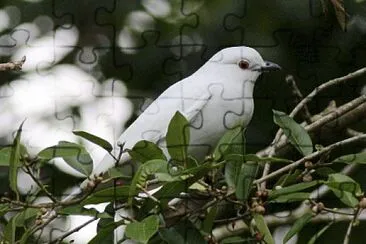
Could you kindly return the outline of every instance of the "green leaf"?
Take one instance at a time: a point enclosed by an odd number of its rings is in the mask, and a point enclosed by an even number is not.
[[[98,224],[103,222],[103,226],[100,227],[99,225],[97,226],[101,228],[98,228],[97,234],[93,239],[88,242],[88,244],[95,244],[106,243],[103,241],[109,237],[110,237],[111,233],[113,234],[114,229],[115,229],[120,226],[125,224],[125,220],[123,220],[116,222],[115,223],[113,219],[101,219]]]
[[[107,213],[101,213],[95,209],[94,208],[90,208],[88,209],[81,206],[71,206],[59,210],[58,213],[62,215],[78,215],[95,217],[100,218],[112,218],[112,216]]]
[[[16,135],[14,139],[12,148],[10,156],[9,173],[9,181],[10,187],[16,194],[16,198],[19,199],[19,195],[17,187],[17,179],[18,169],[21,165],[21,160],[20,162],[21,154],[21,146],[20,141],[22,130],[23,125],[25,121],[23,121],[17,131]]]
[[[353,154],[346,155],[339,157],[332,161],[332,163],[337,163],[354,164],[352,163],[361,164],[366,164],[366,152],[361,152],[363,153]]]
[[[39,210],[40,209],[28,208],[23,211],[18,213],[10,219],[8,223],[5,227],[3,234],[5,240],[9,241],[9,243],[15,243],[16,237],[16,231],[17,227],[24,227],[25,229],[25,222],[29,219],[36,216],[38,214]]]
[[[89,154],[84,147],[75,143],[68,142],[64,141],[60,141],[57,145],[47,148],[38,153],[38,157],[44,160],[48,160],[59,157],[63,158],[66,163],[79,172],[86,176],[90,175],[92,171],[93,167],[93,162]]]
[[[186,244],[186,238],[179,233],[175,228],[162,228],[159,230],[159,234],[162,239],[169,244]]]
[[[162,150],[155,144],[149,141],[143,140],[138,142],[134,146],[131,151],[130,149],[128,152],[132,158],[133,159],[135,160],[143,163],[150,160],[156,159],[167,160]]]
[[[215,218],[216,218],[218,207],[217,205],[213,206],[214,207],[209,208],[208,212],[202,224],[202,231],[206,232],[207,233],[211,233]]]
[[[294,172],[289,172],[286,174],[282,175],[279,179],[275,184],[275,186],[286,186],[294,184],[298,181],[298,177],[301,175],[302,171],[296,168]]]
[[[268,196],[269,200],[273,199],[281,195],[285,195],[290,193],[299,192],[306,189],[313,187],[321,183],[321,181],[313,181],[309,182],[304,182],[296,184],[276,190],[271,191]]]
[[[169,124],[167,133],[166,138],[167,148],[170,155],[173,160],[178,162],[184,165],[188,156],[187,151],[189,144],[190,140],[190,136],[189,123],[185,117],[178,111],[177,111],[171,120]]]
[[[318,238],[335,222],[331,222],[329,223],[325,226],[312,237],[307,244],[315,244]]]
[[[96,192],[89,195],[86,199],[81,202],[81,205],[96,204],[107,202],[127,200],[129,195],[130,190],[130,186],[114,186]]]
[[[238,161],[232,161],[234,160],[227,162],[225,165],[225,178],[226,182],[229,187],[229,188],[236,189],[236,187],[241,171],[241,167],[243,163],[243,162],[236,160]]]
[[[308,199],[309,199],[310,195],[310,193],[306,192],[293,192],[295,193],[290,193],[285,195],[281,195],[271,200],[270,201],[270,202],[279,203],[288,203],[292,202],[301,201]]]
[[[290,117],[284,113],[280,111],[273,110],[274,118],[274,122],[282,129],[284,133],[288,138],[291,144],[293,144],[298,151],[303,155],[305,156],[311,154],[313,151],[313,147],[311,139],[309,135],[303,127],[297,123]]]
[[[207,242],[203,237],[199,230],[193,224],[193,223],[188,220],[184,220],[186,221],[181,221],[172,227],[168,229],[164,228],[160,228],[159,233],[162,239],[169,244],[207,244]]]
[[[73,135],[74,134],[83,138],[101,147],[107,151],[107,152],[111,152],[113,150],[113,146],[107,141],[97,136],[84,131],[73,131]]]
[[[120,168],[116,168],[115,167],[108,169],[108,180],[115,179],[122,179],[131,180],[132,178],[132,177],[125,174],[126,173],[122,171],[124,170]]]
[[[218,161],[219,160],[223,157],[229,153],[233,151],[233,147],[245,147],[245,139],[244,135],[245,129],[240,125],[233,128],[234,129],[229,129],[219,141],[216,147],[213,152],[213,154],[214,160]],[[245,149],[235,153],[241,154],[245,154]]]
[[[257,174],[258,168],[258,164],[256,163],[249,162],[241,165],[241,168],[239,176],[237,182],[236,187],[236,191],[235,191],[237,199],[242,200],[240,201],[245,201],[247,200],[249,195],[252,188],[252,184]]]
[[[347,205],[351,207],[353,207],[357,206],[358,202],[359,202],[357,198],[363,195],[360,185],[351,178],[345,175],[337,173],[336,173],[334,174],[329,175],[328,180],[328,181],[324,183],[331,189],[334,194],[338,197],[340,201]]]
[[[159,219],[157,215],[152,215],[139,222],[134,222],[127,224],[125,232],[125,235],[129,238],[135,241],[142,243],[147,243],[152,236],[158,231],[159,225]]]
[[[3,233],[3,238],[10,243],[15,243],[16,239],[16,226],[17,228],[15,221],[16,223],[16,216],[15,216],[11,218],[5,227]]]
[[[135,197],[135,195],[139,186],[144,187],[145,184],[148,177],[149,176],[154,174],[159,171],[166,171],[168,166],[168,163],[164,160],[159,159],[156,159],[148,161],[147,162],[140,166],[134,176],[130,186],[128,204],[131,205],[132,203],[133,197]]]
[[[264,242],[267,244],[275,244],[274,240],[265,221],[263,216],[259,214],[254,214],[253,216],[258,230],[264,238]]]
[[[12,150],[12,147],[5,147],[0,150],[0,166],[9,166],[10,164],[10,158]]]
[[[231,236],[233,237],[228,237],[220,241],[220,244],[240,244],[249,243],[247,244],[252,243],[250,242],[254,240],[251,238],[245,238],[238,236]]]
[[[0,204],[0,217],[1,217],[12,209],[9,205],[10,204],[4,203],[6,204]]]
[[[294,235],[301,231],[302,228],[308,223],[309,223],[312,217],[312,213],[310,212],[308,212],[306,213],[298,219],[296,221],[292,226],[290,230],[287,233],[284,238],[283,243],[285,243],[291,239]]]
[[[315,171],[316,174],[323,177],[327,177],[331,174],[337,173],[336,172],[336,171],[329,167],[318,167],[320,168],[316,168]]]

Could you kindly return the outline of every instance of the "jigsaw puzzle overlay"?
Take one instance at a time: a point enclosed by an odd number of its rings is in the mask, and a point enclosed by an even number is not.
[[[83,210],[87,216],[76,216],[74,210],[66,213],[47,204],[43,214],[29,214],[29,221],[42,224],[54,213],[62,214],[42,230],[34,230],[36,243],[50,242],[60,238],[66,242],[87,243],[99,232],[101,240],[112,242],[125,238],[147,243],[152,240],[169,243],[179,240],[187,242],[218,243],[228,238],[226,243],[237,241],[279,243],[285,238],[294,243],[314,238],[325,243],[342,240],[348,235],[355,244],[358,240],[355,227],[350,234],[335,230],[343,224],[330,225],[330,219],[340,219],[348,225],[352,218],[344,220],[342,212],[332,208],[340,208],[363,224],[363,168],[354,166],[365,162],[363,138],[365,100],[364,96],[365,36],[365,1],[357,1],[345,4],[340,0],[253,1],[155,0],[129,1],[106,0],[74,1],[68,0],[29,1],[3,1],[0,5],[0,54],[2,64],[27,58],[20,71],[1,71],[0,102],[2,179],[5,183],[17,174],[17,181],[1,187],[1,196],[13,200],[18,190],[22,200],[39,204],[78,199],[92,189],[97,195],[86,195],[82,205],[105,203],[94,207],[104,214]],[[24,121],[20,141],[28,153],[20,152],[20,159],[43,159],[41,170],[31,164],[15,174],[5,165],[14,158],[19,125]],[[157,230],[143,237],[141,229],[152,226]],[[308,94],[312,94],[294,115],[293,110]],[[323,83],[356,72],[327,85]],[[298,218],[297,230],[290,230]],[[248,226],[251,220],[256,223],[255,228]],[[13,216],[4,216],[5,224]],[[26,228],[19,224],[17,228],[24,232]]]

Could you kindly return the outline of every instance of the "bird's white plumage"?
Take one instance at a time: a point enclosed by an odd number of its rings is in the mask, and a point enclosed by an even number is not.
[[[125,148],[131,149],[139,140],[146,140],[154,142],[160,141],[164,141],[168,125],[176,111],[180,111],[190,122],[193,128],[191,130],[190,153],[200,158],[206,154],[209,148],[215,145],[219,139],[229,128],[241,123],[245,126],[248,124],[252,116],[254,106],[252,97],[253,93],[254,84],[261,72],[254,71],[255,68],[261,67],[265,64],[258,52],[251,48],[250,47],[233,47],[224,49],[217,53],[198,70],[190,76],[172,85],[159,96],[122,134],[118,140],[119,143],[125,143]],[[101,173],[114,166],[114,161],[111,156],[107,155],[95,169],[92,175]],[[249,63],[248,69],[242,69],[237,65],[242,59]],[[125,161],[129,159],[129,154],[124,154],[121,161]],[[164,147],[164,142],[160,144]]]

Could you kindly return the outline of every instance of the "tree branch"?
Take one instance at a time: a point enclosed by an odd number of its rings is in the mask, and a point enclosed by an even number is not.
[[[366,134],[362,134],[362,135],[357,136],[346,139],[335,143],[323,148],[322,150],[314,152],[314,153],[308,155],[293,163],[287,165],[271,173],[266,176],[261,178],[254,181],[253,184],[257,184],[269,179],[273,178],[279,175],[297,167],[303,163],[307,161],[311,161],[316,158],[337,148],[362,140],[366,139]]]
[[[7,63],[1,63],[0,66],[0,71],[8,71],[13,70],[18,71],[22,69],[22,66],[26,60],[26,58],[24,55],[20,61],[9,62]]]

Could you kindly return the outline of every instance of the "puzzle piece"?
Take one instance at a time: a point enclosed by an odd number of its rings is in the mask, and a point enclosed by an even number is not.
[[[47,16],[33,17],[31,9],[20,9],[27,23],[19,24],[18,3],[0,10],[0,18],[5,11],[11,20],[7,27],[0,26],[0,55],[8,58],[11,54],[14,61],[26,53],[27,61],[23,68],[28,73],[1,87],[0,119],[3,123],[0,137],[10,140],[6,136],[26,117],[39,116],[27,119],[24,130],[23,141],[31,151],[56,143],[59,139],[76,141],[70,132],[75,129],[84,129],[114,143],[118,139],[128,118],[132,113],[132,102],[137,114],[146,113],[157,116],[164,108],[157,103],[152,104],[153,99],[171,85],[189,75],[199,68],[217,51],[228,46],[246,45],[256,48],[264,57],[278,62],[285,68],[285,72],[294,74],[301,91],[305,94],[319,84],[352,71],[364,65],[364,45],[341,43],[349,33],[342,33],[336,25],[326,22],[320,1],[269,2],[233,1],[227,3],[180,0],[169,1],[161,0],[146,0],[128,3],[114,0],[79,2],[67,0],[54,0],[47,3],[33,3],[24,8],[38,6]],[[254,152],[267,146],[276,130],[273,124],[271,108],[280,108],[288,113],[294,106],[289,103],[289,91],[281,75],[272,74],[263,76],[256,86],[255,99],[256,111],[246,133],[246,148],[248,152]],[[206,94],[230,109],[222,116],[217,116],[217,138],[221,127],[231,129],[234,125],[229,122],[249,112],[244,105],[234,106],[248,98],[240,90],[234,100],[230,97],[224,83],[218,82],[203,89]],[[337,100],[337,104],[347,101],[362,89],[362,82],[342,86],[320,96],[310,105],[310,111],[317,111],[326,106],[331,98]],[[202,158],[213,150],[213,145],[201,142],[196,136],[205,128],[205,114],[198,113],[189,126],[192,136],[191,152],[198,151]],[[184,110],[193,98],[198,105],[206,100],[191,96],[192,91],[183,86],[177,97],[163,97],[164,102],[180,102],[180,109],[189,115],[192,111]],[[105,151],[85,142],[95,162],[101,162]],[[166,133],[160,129],[149,129],[141,132],[141,138],[148,139]],[[56,227],[47,238],[53,237],[64,230]],[[49,105],[41,110],[38,102]],[[4,83],[14,79],[5,75]],[[74,63],[77,68],[59,63]],[[45,135],[40,132],[53,130]],[[51,86],[52,92],[44,90]],[[141,88],[151,92],[142,93]],[[28,101],[27,94],[33,95]],[[347,31],[352,31],[351,24]],[[361,23],[364,19],[357,17]],[[329,201],[335,200],[331,195]],[[284,219],[288,216],[277,216]],[[126,166],[133,168],[133,164]]]

